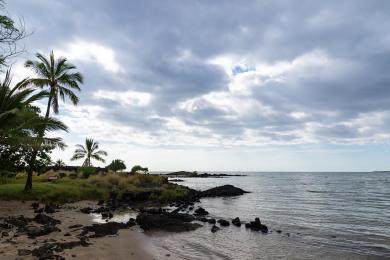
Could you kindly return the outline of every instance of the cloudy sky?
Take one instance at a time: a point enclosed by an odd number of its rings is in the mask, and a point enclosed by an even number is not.
[[[282,171],[360,171],[390,169],[390,1],[250,1],[169,0],[161,1],[90,0],[9,0],[7,8],[13,17],[23,17],[28,30],[34,33],[24,41],[27,52],[20,56],[13,66],[15,79],[30,74],[22,65],[25,58],[33,58],[35,51],[47,54],[52,50],[58,55],[66,56],[86,77],[80,94],[81,102],[76,108],[67,103],[61,105],[59,117],[70,127],[70,133],[60,133],[68,145],[67,150],[54,152],[54,157],[69,162],[76,143],[81,143],[87,137],[94,137],[109,154],[108,160],[119,158],[125,160],[128,165],[143,164],[153,170],[239,170]]]

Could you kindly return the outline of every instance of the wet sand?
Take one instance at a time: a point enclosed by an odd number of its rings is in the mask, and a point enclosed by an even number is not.
[[[53,232],[47,235],[38,237],[35,239],[28,238],[25,234],[14,236],[14,232],[10,232],[9,236],[4,236],[0,238],[0,257],[2,260],[11,259],[36,259],[30,255],[26,256],[18,256],[18,250],[32,250],[47,242],[61,242],[78,241],[77,235],[81,232],[81,228],[69,228],[69,226],[79,224],[84,225],[92,225],[92,218],[87,214],[83,214],[78,210],[82,207],[95,206],[95,202],[84,201],[76,203],[63,205],[58,212],[49,215],[54,218],[60,220],[62,223],[56,226],[62,231],[58,232]],[[140,233],[137,227],[131,227],[133,228],[120,230],[117,235],[109,236],[98,238],[90,238],[88,242],[90,244],[88,247],[78,246],[71,249],[66,249],[58,254],[68,259],[139,259],[141,260],[146,259],[150,260],[154,258],[146,251],[147,237]],[[31,207],[31,202],[5,201],[0,201],[0,218],[11,216],[17,216],[21,215],[32,218],[36,215]],[[71,234],[68,236],[63,236],[67,233]]]

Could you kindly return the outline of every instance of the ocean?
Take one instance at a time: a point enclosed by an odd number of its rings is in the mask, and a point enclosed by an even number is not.
[[[152,251],[160,259],[355,259],[390,259],[390,173],[382,172],[349,173],[341,172],[318,173],[304,172],[239,172],[248,176],[242,177],[214,178],[185,178],[180,184],[196,189],[202,190],[226,184],[231,184],[250,192],[241,196],[225,198],[205,198],[195,205],[204,208],[210,213],[210,217],[229,219],[238,217],[243,221],[250,221],[257,217],[269,228],[270,233],[264,234],[247,230],[245,226],[237,227],[230,225],[215,233],[210,231],[212,225],[202,223],[203,227],[191,232],[175,233],[158,232],[146,233],[150,240]],[[281,230],[280,235],[276,230]]]

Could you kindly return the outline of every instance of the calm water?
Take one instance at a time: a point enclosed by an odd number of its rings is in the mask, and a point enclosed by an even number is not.
[[[267,173],[263,173],[250,173],[245,177],[213,178],[188,178],[181,184],[201,190],[225,184],[231,184],[251,192],[240,197],[203,199],[199,205],[208,210],[213,217],[230,219],[238,216],[241,220],[248,221],[258,217],[274,232],[266,235],[233,226],[223,228],[213,235],[210,231],[211,225],[207,224],[194,232],[176,233],[164,233],[160,232],[149,234],[152,242],[155,253],[159,260],[169,253],[168,259],[327,259],[390,259],[390,173]],[[282,230],[281,234],[275,233],[278,229]]]

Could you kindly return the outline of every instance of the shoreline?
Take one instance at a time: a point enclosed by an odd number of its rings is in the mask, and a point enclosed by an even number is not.
[[[97,202],[89,201],[82,201],[74,203],[64,204],[54,213],[48,215],[62,222],[56,226],[61,230],[33,239],[29,238],[24,234],[20,234],[9,232],[8,236],[2,236],[0,246],[0,251],[1,259],[34,259],[30,254],[22,250],[27,250],[31,251],[45,244],[58,242],[65,243],[78,240],[77,236],[79,235],[80,229],[68,228],[73,225],[80,225],[87,226],[94,223],[91,216],[80,212],[80,208],[91,206],[95,206]],[[108,236],[88,239],[88,246],[76,246],[70,249],[65,249],[61,252],[56,252],[56,254],[69,259],[106,259],[110,258],[117,259],[134,259],[149,260],[154,259],[146,249],[147,237],[140,232],[139,228],[134,226],[127,229],[119,230],[117,234]],[[25,202],[15,201],[6,201],[0,200],[0,218],[6,218],[14,216],[34,217],[35,213],[31,206],[32,201]],[[27,255],[21,255],[20,252]]]

